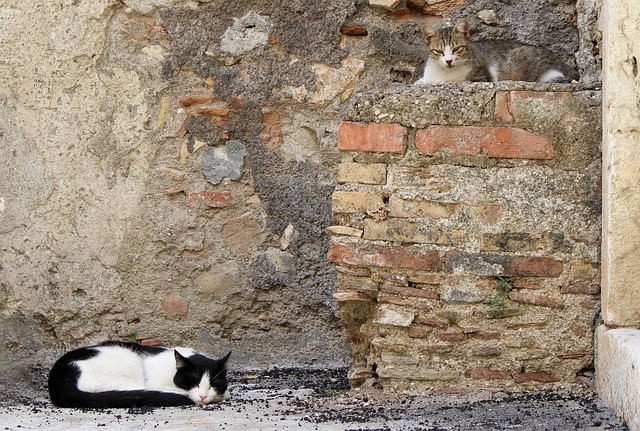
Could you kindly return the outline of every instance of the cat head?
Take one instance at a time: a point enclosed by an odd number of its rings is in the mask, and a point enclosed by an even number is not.
[[[426,26],[422,29],[425,40],[429,48],[429,55],[430,61],[435,62],[442,68],[453,68],[469,62],[472,58],[472,53],[470,47],[470,27],[467,19],[459,19],[453,27],[446,27],[436,30]]]
[[[196,354],[187,358],[183,356],[176,350],[174,350],[176,365],[176,373],[174,377],[174,382],[176,386],[186,391],[189,398],[196,404],[203,405],[228,400],[230,395],[227,389],[227,374],[226,363],[231,353],[230,351],[225,357],[218,360],[212,359],[200,354]]]

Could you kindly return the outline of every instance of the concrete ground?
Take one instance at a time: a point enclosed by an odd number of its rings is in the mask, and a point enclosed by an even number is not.
[[[343,383],[329,373],[329,380],[309,379],[306,385],[291,385],[287,388],[281,387],[288,379],[267,379],[262,376],[244,376],[231,384],[232,400],[226,403],[202,407],[113,409],[98,411],[54,408],[47,399],[0,401],[0,430],[27,430],[31,429],[64,430],[104,429],[115,430],[143,430],[150,429],[173,430],[215,429],[224,430],[406,430],[443,431],[522,430],[552,431],[583,430],[629,430],[611,410],[606,408],[593,392],[584,388],[576,388],[566,392],[559,391],[518,394],[479,392],[463,395],[438,395],[418,397],[401,397],[386,395],[375,389],[345,391]],[[297,382],[303,372],[298,371]]]

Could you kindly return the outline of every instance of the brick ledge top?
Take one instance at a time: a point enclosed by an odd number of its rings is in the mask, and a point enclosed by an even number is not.
[[[494,116],[488,106],[493,106],[495,95],[499,92],[516,91],[546,93],[574,94],[585,99],[588,106],[596,106],[600,104],[601,84],[544,84],[525,82],[512,82],[506,81],[497,83],[453,83],[437,85],[409,85],[393,84],[383,89],[374,89],[353,95],[343,120],[355,122],[397,123],[407,127],[422,128],[432,124],[451,125],[469,125],[485,123]]]

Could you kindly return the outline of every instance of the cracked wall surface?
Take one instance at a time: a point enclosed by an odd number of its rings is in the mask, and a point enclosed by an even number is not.
[[[327,258],[332,201],[340,155],[335,145],[339,126],[356,93],[410,83],[420,75],[426,52],[419,28],[426,23],[437,24],[443,17],[471,16],[477,37],[505,35],[548,46],[578,65],[586,83],[597,81],[599,32],[594,30],[598,7],[596,0],[488,4],[484,1],[440,2],[401,1],[381,8],[362,0],[285,1],[77,0],[8,0],[0,8],[0,141],[5,157],[0,167],[0,320],[0,384],[10,394],[17,376],[32,376],[64,349],[110,338],[135,338],[146,344],[190,345],[214,356],[233,349],[233,368],[280,366],[344,367],[351,359],[333,297],[337,275]],[[481,18],[489,8],[496,15],[488,24]],[[37,380],[29,387],[42,390],[42,380]]]

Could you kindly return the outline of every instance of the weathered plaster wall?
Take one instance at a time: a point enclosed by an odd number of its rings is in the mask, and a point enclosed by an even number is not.
[[[290,1],[70,0],[9,0],[0,5],[0,140],[6,159],[0,166],[0,382],[8,391],[22,373],[31,381],[33,364],[48,364],[61,349],[104,339],[136,337],[144,343],[189,344],[215,356],[233,349],[232,367],[299,366],[343,366],[351,361],[332,295],[338,275],[326,257],[330,240],[323,231],[331,222],[331,199],[340,155],[336,147],[338,128],[354,94],[416,79],[427,52],[419,32],[422,23],[436,23],[463,4],[458,14],[472,15],[477,36],[513,35],[524,41],[545,44],[570,60],[574,50],[585,82],[598,80],[592,71],[598,62],[597,33],[592,31],[596,14],[581,1],[512,3],[401,1],[388,10],[361,0]],[[494,9],[498,20],[488,25],[474,16],[487,8]]]

